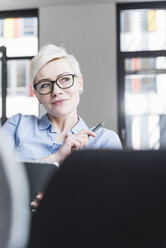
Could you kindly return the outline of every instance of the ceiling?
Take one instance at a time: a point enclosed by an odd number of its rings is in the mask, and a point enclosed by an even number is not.
[[[0,0],[0,10],[6,10],[19,9],[36,8],[44,6],[59,5],[64,5],[81,4],[85,4],[106,3],[110,3],[119,2],[117,3],[123,2],[121,3],[128,2],[142,2],[146,0]],[[146,2],[149,1],[151,0],[147,0]]]

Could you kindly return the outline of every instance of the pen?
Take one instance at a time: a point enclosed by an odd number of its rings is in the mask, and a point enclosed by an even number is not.
[[[101,127],[105,124],[105,121],[104,121],[100,123],[91,130],[94,132],[95,132]]]

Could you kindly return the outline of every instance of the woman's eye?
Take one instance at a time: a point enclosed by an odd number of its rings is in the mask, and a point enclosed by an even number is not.
[[[70,77],[64,77],[60,80],[63,82],[69,81],[70,79]]]
[[[50,83],[44,83],[40,85],[40,88],[43,88],[41,89],[45,88],[50,87]]]

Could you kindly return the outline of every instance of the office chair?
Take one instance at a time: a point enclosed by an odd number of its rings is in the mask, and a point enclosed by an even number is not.
[[[57,247],[60,248],[68,247],[75,248],[99,248],[107,247],[116,248],[161,248],[166,247],[166,151],[122,151],[100,150],[86,150],[72,153],[63,163],[49,184],[43,199],[32,221],[31,236],[29,246],[31,248]]]
[[[30,216],[29,197],[29,188],[26,176],[24,172],[23,167],[12,160],[10,151],[8,151],[8,147],[5,141],[5,136],[0,132],[0,137],[1,141],[0,146],[0,248],[22,248],[26,247],[29,237]]]

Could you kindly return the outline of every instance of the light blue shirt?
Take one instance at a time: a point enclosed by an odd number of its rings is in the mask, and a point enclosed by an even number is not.
[[[5,134],[10,147],[9,149],[15,149],[17,158],[23,160],[34,160],[42,158],[54,153],[61,147],[63,143],[56,142],[57,131],[52,131],[52,125],[48,118],[47,113],[40,119],[33,115],[28,115],[16,114],[7,120],[7,122],[3,125],[2,129]],[[101,149],[105,148],[108,149],[122,149],[122,145],[118,136],[115,132],[104,128],[100,128],[96,133],[96,137],[89,137],[89,142],[85,149]],[[77,133],[83,129],[89,129],[81,117],[78,117],[78,121],[76,125],[69,131],[67,135],[73,134]]]

